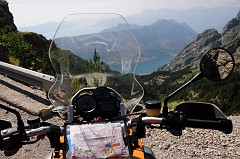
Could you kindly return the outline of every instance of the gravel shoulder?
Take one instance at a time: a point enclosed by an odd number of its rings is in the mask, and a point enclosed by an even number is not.
[[[225,134],[221,132],[215,130],[199,129],[188,128],[184,130],[182,136],[178,137],[174,136],[168,132],[164,130],[154,129],[147,129],[146,137],[148,137],[144,139],[145,144],[151,148],[155,154],[157,158],[161,159],[168,158],[174,159],[175,158],[234,158],[240,158],[240,116],[229,116],[233,123],[233,132],[230,134]]]
[[[146,137],[143,141],[145,145],[151,148],[155,154],[156,158],[201,158],[240,158],[240,116],[231,116],[230,118],[233,122],[233,126],[234,128],[232,133],[227,135],[221,132],[212,130],[194,129],[188,128],[183,131],[183,135],[179,137],[174,136],[165,130],[153,129],[147,129],[146,133]],[[19,111],[22,117],[22,120],[26,122],[27,118],[31,112],[26,110],[19,107],[20,109],[16,108],[16,106],[20,101],[24,101],[23,105],[29,109],[36,109],[36,110],[49,108],[49,104],[42,102],[46,101],[45,92],[23,85],[8,78],[4,76],[0,75],[0,97],[0,103],[6,105],[15,109]],[[51,151],[50,145],[48,139],[46,138],[39,142],[31,145],[24,145],[22,149],[20,149],[18,153],[13,156],[9,157],[5,157],[2,151],[0,151],[0,158],[12,159],[41,158],[47,153]],[[16,127],[16,117],[12,114],[4,110],[0,110],[0,120],[10,120]],[[9,84],[21,90],[26,93],[21,93],[22,95],[17,96],[13,96],[11,90],[10,92],[5,87],[1,87],[4,83],[5,85]],[[49,122],[60,126],[64,123],[58,116],[54,116],[45,120]],[[4,92],[7,98],[3,99],[2,92]],[[42,107],[36,103],[42,103],[45,107]],[[6,101],[13,101],[18,101],[15,103]],[[32,97],[27,96],[29,95],[33,95]]]
[[[9,78],[0,74],[0,100],[3,101],[24,111],[31,114],[36,115],[43,117],[48,116],[50,113],[52,108],[51,104],[47,98],[46,97],[46,92],[42,91],[39,89],[25,85]]]

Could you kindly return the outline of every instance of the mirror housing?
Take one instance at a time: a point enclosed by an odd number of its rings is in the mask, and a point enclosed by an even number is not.
[[[211,49],[203,56],[201,60],[200,67],[201,73],[203,73],[205,77],[209,79],[209,80],[216,81],[224,80],[226,78],[230,76],[230,75],[233,71],[235,63],[232,54],[226,50],[222,48],[215,48]]]

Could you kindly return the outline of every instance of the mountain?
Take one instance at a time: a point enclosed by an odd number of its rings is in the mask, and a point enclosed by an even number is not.
[[[136,24],[142,26],[146,25],[150,25],[160,19],[173,19],[181,23],[185,23],[187,24],[194,30],[198,33],[200,33],[206,29],[211,28],[216,28],[218,31],[221,30],[224,25],[228,20],[236,15],[239,9],[239,7],[222,7],[220,8],[200,8],[178,9],[163,9],[155,10],[151,9],[145,10],[142,12],[138,14],[127,16],[125,16],[126,20],[131,24]],[[43,34],[47,39],[52,38],[60,22],[48,22],[46,23],[34,26],[24,27],[17,28],[21,31],[28,31],[35,32],[41,34]]]
[[[1,14],[0,19],[0,28],[2,28],[6,26],[11,26],[9,27],[13,30],[17,30],[17,28],[15,24],[14,25],[13,17],[12,13],[9,11],[8,2],[3,0],[0,0],[0,16]]]
[[[151,25],[141,27],[141,26],[130,24],[132,27],[135,35],[138,40],[141,49],[141,53],[140,62],[137,67],[136,72],[138,74],[150,73],[156,70],[161,66],[169,62],[180,50],[184,46],[194,39],[197,35],[195,31],[188,26],[187,24],[183,23],[179,23],[174,20],[163,20],[165,19],[157,21]],[[98,33],[94,34],[90,34],[78,36],[73,38],[80,42],[84,41],[84,39],[88,39],[90,41],[95,41],[97,37],[109,37],[109,29],[105,29]],[[56,43],[61,42],[64,48],[68,48],[73,52],[71,45],[72,39],[67,37],[64,37],[56,39]],[[111,30],[121,31],[120,35],[124,34],[127,28],[126,24],[120,24],[111,28]],[[106,50],[104,49],[100,49],[101,51]],[[105,54],[100,55],[104,56]],[[128,39],[123,39],[126,40]]]
[[[129,27],[132,29],[138,29],[142,27],[142,26],[134,24],[129,24],[129,26],[125,24],[121,23],[123,24],[118,24],[117,26],[111,27],[113,28],[103,30],[102,32],[109,32],[109,30],[116,31],[126,30],[130,28]]]
[[[156,70],[161,66],[170,62],[171,58],[172,60],[182,48],[191,41],[196,38],[196,32],[192,29],[185,23],[179,23],[174,20],[167,20],[161,19],[150,25],[137,29],[133,29],[135,35],[138,40],[141,50],[141,54],[140,61],[138,64],[136,71],[137,74],[150,73]]]
[[[181,48],[187,44],[192,41],[196,37],[197,33],[186,24],[184,23],[178,23],[177,21],[173,20],[168,20],[162,19],[157,21],[151,25],[145,26],[141,28],[133,30],[138,41],[141,47],[142,55],[143,57],[148,56],[148,57],[157,56],[160,54],[168,54],[174,56],[179,52]]]
[[[199,60],[208,49],[215,47],[222,47],[230,51],[235,57],[237,61],[239,60],[240,50],[240,33],[239,35],[240,29],[240,11],[239,11],[236,17],[231,19],[223,28],[220,34],[215,28],[214,30],[214,28],[206,30],[197,36],[197,39],[193,41],[183,48],[177,56],[168,64],[161,68],[161,70],[176,71],[184,68],[188,66],[194,67],[194,68],[198,67],[199,61]]]
[[[235,7],[230,7],[208,8],[200,8],[178,9],[157,9],[159,10],[149,9],[144,11],[139,14],[134,15],[126,17],[127,21],[130,23],[132,23],[140,25],[149,25],[153,23],[159,19],[173,19],[179,22],[183,22],[187,24],[192,28],[198,33],[200,33],[207,29],[212,28],[216,28],[216,30],[220,31],[227,21],[236,15],[239,9],[239,6]]]
[[[58,26],[59,26],[59,22],[48,22],[46,23],[34,26],[26,27],[20,27],[18,28],[19,30],[24,32],[26,31],[30,32],[29,31],[41,34],[43,34],[46,38],[51,39],[52,39],[56,31]]]

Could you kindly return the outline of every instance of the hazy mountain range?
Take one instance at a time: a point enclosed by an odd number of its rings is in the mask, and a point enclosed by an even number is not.
[[[157,20],[162,19],[173,19],[181,23],[185,23],[198,33],[200,33],[206,29],[212,28],[216,28],[219,32],[222,29],[226,22],[227,21],[236,15],[239,9],[239,7],[223,7],[221,8],[201,8],[179,9],[172,9],[146,10],[138,14],[125,17],[128,22],[128,23],[133,24],[142,25],[140,26],[149,25],[155,23]],[[19,27],[18,29],[21,31],[30,31],[42,34],[47,38],[52,38],[60,22],[46,22],[45,24],[41,24],[36,26],[26,27]]]
[[[146,25],[151,24],[157,20],[160,19],[173,19],[181,23],[183,23],[183,22],[187,24],[194,30],[198,33],[200,33],[207,29],[214,28],[215,28],[220,31],[228,20],[235,16],[238,12],[239,8],[239,6],[237,7],[232,7],[210,8],[200,8],[178,9],[167,9],[151,10],[153,9],[146,10],[139,14],[127,17],[128,22],[140,25]]]
[[[140,45],[142,52],[140,62],[137,68],[136,73],[140,74],[145,73],[150,73],[156,70],[160,67],[170,62],[183,48],[197,37],[197,34],[202,32],[207,29],[215,28],[217,31],[221,32],[225,24],[233,17],[235,17],[239,9],[238,7],[223,7],[221,8],[203,8],[181,9],[172,9],[150,10],[146,10],[139,14],[134,15],[126,17],[127,20],[133,30]],[[49,22],[37,26],[22,28],[17,28],[21,31],[31,31],[39,33],[43,35],[48,38],[52,38],[59,23],[57,22]],[[100,23],[108,23],[108,21],[103,21]],[[118,27],[123,27],[122,29],[124,30],[124,26],[115,26]]]

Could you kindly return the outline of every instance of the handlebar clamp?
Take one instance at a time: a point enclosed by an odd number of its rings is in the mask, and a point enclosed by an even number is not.
[[[168,116],[165,121],[167,126],[167,129],[172,135],[177,136],[181,136],[182,134],[182,130],[185,128],[184,123],[184,116],[182,112],[180,112],[173,110],[168,113]]]

